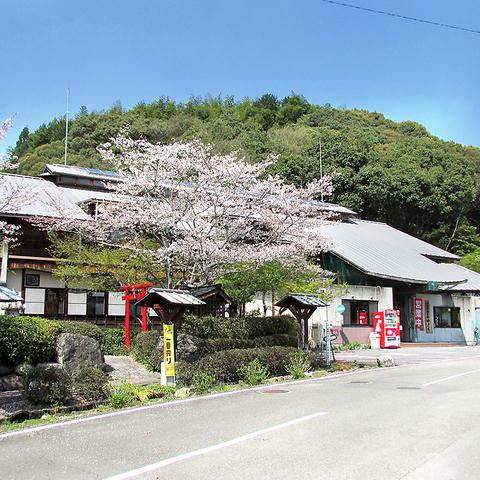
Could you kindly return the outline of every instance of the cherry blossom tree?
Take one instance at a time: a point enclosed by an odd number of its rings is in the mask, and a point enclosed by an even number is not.
[[[18,189],[7,186],[3,179],[0,179],[0,212],[11,211],[14,205],[19,205],[30,200],[29,198],[31,194],[21,191]],[[0,241],[11,241],[15,239],[19,232],[19,227],[1,219],[0,222]],[[9,118],[0,123],[0,141],[6,137],[7,133],[13,125],[13,121]],[[7,164],[2,161],[2,167]]]
[[[91,243],[128,249],[140,257],[153,258],[164,266],[167,287],[206,284],[221,276],[249,266],[255,268],[266,262],[277,261],[287,266],[311,268],[307,258],[314,256],[327,247],[324,238],[318,233],[318,225],[327,218],[321,203],[312,200],[322,192],[326,195],[332,194],[331,177],[314,181],[302,188],[295,187],[268,173],[268,167],[274,159],[258,164],[250,164],[236,154],[219,155],[211,147],[198,142],[153,145],[144,140],[132,140],[123,134],[100,149],[104,159],[113,164],[120,175],[121,182],[111,182],[111,199],[98,205],[94,217],[87,222],[64,218],[42,220],[46,228],[74,233]]]

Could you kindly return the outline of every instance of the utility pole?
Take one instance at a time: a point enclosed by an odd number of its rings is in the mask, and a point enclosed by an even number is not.
[[[319,155],[320,173],[320,180],[323,180],[323,170],[322,151],[322,146],[321,139],[320,137],[319,150]],[[323,189],[322,187],[321,194],[321,201],[323,204],[324,200],[324,194]]]
[[[67,165],[68,142],[68,134],[69,114],[69,96],[70,92],[69,88],[67,88],[66,95],[66,111],[65,118],[66,122],[65,133],[65,142],[64,161],[64,165]]]

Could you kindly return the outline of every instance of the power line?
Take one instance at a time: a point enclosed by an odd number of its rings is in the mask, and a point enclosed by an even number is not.
[[[417,18],[385,11],[364,7],[357,5],[330,0],[320,0],[320,1],[334,5],[339,6],[355,9],[371,13],[379,14],[416,22],[432,25],[440,27],[458,30],[467,32],[471,33],[480,34],[480,30],[478,30],[462,27],[455,25],[447,24],[424,19]]]

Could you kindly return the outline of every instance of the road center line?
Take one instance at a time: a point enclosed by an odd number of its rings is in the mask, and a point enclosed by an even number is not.
[[[318,417],[326,414],[328,412],[319,412],[302,417],[260,430],[223,442],[207,447],[182,454],[136,469],[123,473],[109,477],[103,480],[126,480],[177,463],[212,452],[238,444],[260,436],[269,433],[295,425]]]
[[[472,370],[454,375],[453,375],[436,380],[420,385],[423,387],[427,387],[436,384],[451,380],[452,379],[475,373],[480,372],[480,369],[474,369],[476,370]]]

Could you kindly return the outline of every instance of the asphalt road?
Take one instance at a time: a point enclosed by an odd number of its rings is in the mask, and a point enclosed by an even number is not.
[[[480,478],[480,349],[465,349],[443,361],[364,371],[360,373],[257,390],[137,409],[61,426],[0,437],[0,479],[124,479],[131,478],[199,480],[204,479],[352,479],[459,480]],[[266,393],[281,388],[289,393]]]

